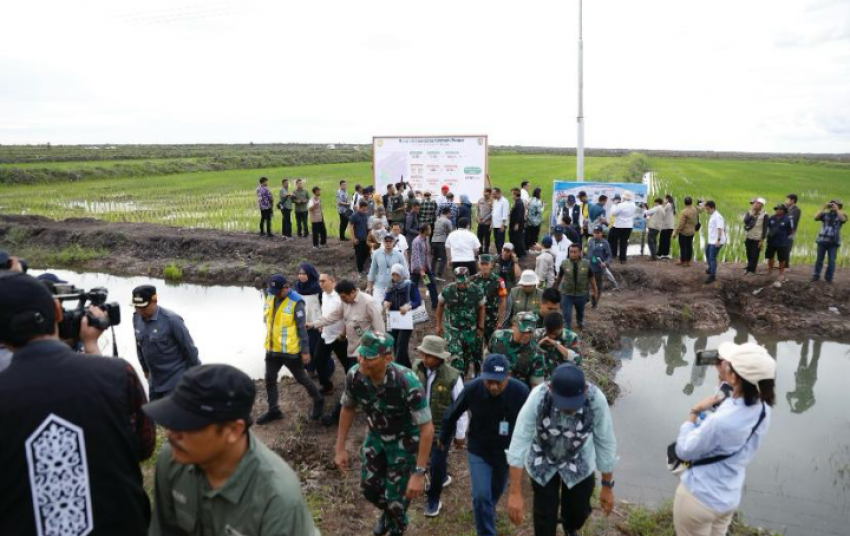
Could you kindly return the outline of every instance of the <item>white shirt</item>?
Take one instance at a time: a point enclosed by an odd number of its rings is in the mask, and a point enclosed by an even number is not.
[[[440,196],[437,196],[437,206],[438,208],[442,205],[449,202],[446,196],[442,195],[438,195]]]
[[[699,502],[718,513],[723,513],[738,507],[745,478],[745,468],[753,458],[770,426],[771,408],[765,405],[766,415],[753,436],[749,438],[762,410],[761,402],[747,407],[741,398],[729,398],[722,403],[716,412],[708,416],[698,427],[689,421],[681,425],[676,445],[676,453],[682,460],[693,461],[723,454],[737,454],[720,462],[689,468],[682,476],[682,483]]]
[[[509,221],[510,207],[507,200],[504,196],[499,199],[493,199],[492,216],[492,225],[493,229],[501,229],[507,226]]]
[[[556,270],[559,270],[564,260],[567,260],[569,247],[573,243],[564,235],[559,243],[553,234],[552,236],[553,244],[551,250],[556,256],[555,262]]]
[[[323,328],[321,334],[322,338],[326,344],[332,344],[345,330],[345,324],[342,319]],[[323,292],[321,309],[322,317],[326,317],[337,308],[341,306],[341,300],[336,291],[333,291],[329,294]]]
[[[461,440],[465,439],[469,420],[469,412],[465,412],[457,421],[455,437],[456,439]],[[430,395],[432,383],[436,377],[436,370],[426,369],[427,380],[426,393],[426,398],[430,406]],[[463,383],[462,378],[459,378],[453,387],[451,395],[453,402],[457,400],[463,389]]]
[[[466,229],[458,229],[450,233],[445,243],[445,247],[451,251],[451,262],[468,262],[476,260],[476,256],[481,245],[476,235]]]
[[[521,199],[526,206],[527,206],[530,200],[530,196],[527,190],[520,188]]]
[[[721,246],[727,243],[727,235],[725,231],[725,221],[721,214],[716,209],[709,219],[708,230],[708,245],[714,245],[718,243],[718,234],[721,234],[719,242]],[[718,229],[722,231],[722,233],[718,233]]]
[[[400,235],[395,235],[396,241],[394,248],[396,250],[403,255],[405,254],[409,247],[406,237],[402,234],[398,234]]]
[[[634,219],[637,211],[637,207],[633,201],[623,201],[612,208],[612,215],[615,219],[614,227],[621,228],[632,229],[634,225]]]

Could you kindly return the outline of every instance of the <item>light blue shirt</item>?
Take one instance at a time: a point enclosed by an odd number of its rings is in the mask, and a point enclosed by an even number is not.
[[[578,454],[586,459],[588,471],[576,475],[565,468],[560,470],[553,467],[545,474],[542,481],[535,479],[540,486],[545,486],[557,472],[566,486],[570,489],[593,474],[597,469],[603,473],[612,472],[618,460],[616,452],[616,442],[610,410],[604,394],[594,385],[588,383],[588,389],[596,391],[591,404],[594,416],[592,427],[592,437],[588,438]],[[518,416],[509,449],[506,452],[508,465],[515,467],[525,467],[527,472],[531,475],[530,467],[533,462],[533,457],[530,448],[537,432],[537,416],[546,389],[550,382],[546,382],[533,389]]]
[[[405,257],[395,248],[387,255],[382,243],[382,247],[372,253],[372,259],[367,279],[375,287],[386,289],[392,286],[391,268],[395,264],[407,265]]]
[[[770,425],[771,408],[766,406],[766,414],[752,438],[748,439],[761,414],[762,403],[746,406],[742,398],[729,398],[720,405],[716,412],[708,416],[698,427],[689,421],[681,425],[675,451],[681,460],[694,461],[718,455],[739,453],[725,460],[710,464],[690,468],[682,475],[682,483],[701,504],[718,513],[726,513],[738,507],[745,478],[745,467],[751,461]]]

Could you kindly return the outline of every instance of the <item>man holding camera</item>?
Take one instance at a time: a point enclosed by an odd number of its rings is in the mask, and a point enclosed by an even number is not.
[[[135,309],[133,317],[137,355],[143,371],[149,383],[149,399],[153,401],[166,396],[176,385],[185,370],[201,364],[198,355],[198,351],[181,317],[175,313],[159,306],[156,287],[150,285],[141,285],[132,291],[132,304]]]
[[[113,534],[145,536],[150,518],[150,505],[144,490],[139,463],[151,456],[155,446],[155,428],[141,409],[146,400],[140,381],[131,365],[119,357],[111,359],[80,355],[59,339],[58,325],[64,316],[60,304],[43,283],[30,276],[9,271],[0,273],[0,342],[13,351],[12,364],[0,376],[0,482],[0,534],[50,534],[52,527],[62,527],[61,534],[113,535]],[[76,337],[81,340],[86,353],[99,354],[97,341],[102,331],[89,325],[89,318],[104,318],[105,312],[92,306],[81,318]]]
[[[828,255],[828,265],[825,275],[825,281],[831,283],[835,272],[837,252],[840,246],[840,229],[847,222],[847,217],[843,210],[843,204],[836,200],[831,200],[815,215],[815,220],[821,222],[822,227],[817,237],[817,256],[811,281],[819,281],[824,259]]]

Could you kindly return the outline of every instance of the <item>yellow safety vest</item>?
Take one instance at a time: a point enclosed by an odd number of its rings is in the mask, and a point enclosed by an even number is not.
[[[300,354],[300,342],[295,317],[295,307],[302,300],[301,296],[294,292],[290,292],[275,309],[275,298],[273,294],[266,296],[264,314],[267,331],[265,342],[265,348],[267,352],[291,354]]]

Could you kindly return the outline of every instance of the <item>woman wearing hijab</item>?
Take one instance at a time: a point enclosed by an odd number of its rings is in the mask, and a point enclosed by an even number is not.
[[[321,302],[320,297],[322,292],[319,282],[319,275],[317,271],[311,264],[304,262],[299,265],[297,280],[293,288],[305,300],[306,323],[311,323],[321,318]],[[329,370],[329,374],[319,374],[323,394],[333,393],[333,384],[331,380],[333,372],[333,366],[327,367],[316,367],[314,361],[317,356],[317,349],[321,339],[321,335],[318,329],[308,329],[309,346],[311,361],[307,366],[308,370],[324,371]]]
[[[413,309],[417,308],[421,305],[422,301],[417,285],[413,285],[410,281],[408,269],[401,264],[396,263],[391,267],[392,285],[385,294],[383,307],[391,312],[397,312],[403,315],[409,315]],[[391,334],[394,339],[394,353],[396,362],[411,369],[411,362],[409,357],[408,346],[412,333],[412,329],[392,329]]]
[[[460,204],[458,208],[457,221],[460,221],[461,218],[467,218],[468,221],[472,222],[472,205],[467,195],[463,194],[460,197]]]

